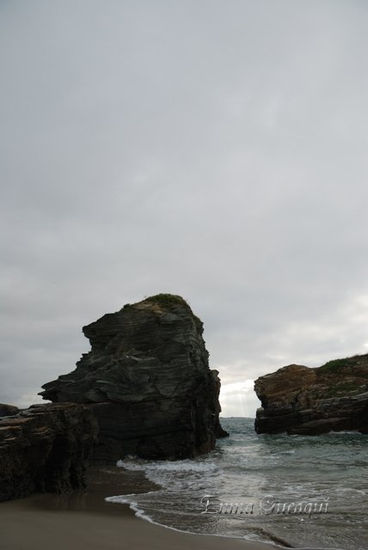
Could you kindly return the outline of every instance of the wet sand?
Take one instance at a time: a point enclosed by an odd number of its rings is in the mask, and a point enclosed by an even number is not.
[[[136,478],[112,471],[105,470],[91,472],[88,490],[84,493],[69,495],[36,495],[23,499],[0,503],[0,550],[43,550],[49,548],[53,550],[188,550],[272,550],[274,546],[223,537],[196,535],[179,532],[152,524],[136,517],[127,505],[110,503],[103,500],[105,496],[150,490],[154,487],[138,472]]]

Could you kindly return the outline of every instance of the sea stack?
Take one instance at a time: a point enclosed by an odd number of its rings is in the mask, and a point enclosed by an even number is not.
[[[91,351],[83,355],[74,371],[44,385],[43,398],[56,402],[68,402],[88,404],[95,414],[99,425],[99,444],[95,447],[94,460],[114,461],[129,454],[152,459],[178,459],[192,457],[214,449],[216,438],[228,435],[220,426],[219,419],[220,406],[219,399],[220,383],[217,370],[209,370],[208,355],[203,338],[203,324],[182,297],[169,294],[159,294],[134,304],[127,304],[119,312],[106,314],[95,322],[83,327],[83,333],[91,342]]]
[[[275,372],[258,378],[255,382],[255,390],[262,404],[262,408],[257,409],[255,428],[258,433],[277,433],[286,432],[290,434],[316,435],[332,431],[359,431],[363,433],[368,433],[368,354],[330,361],[319,368],[309,368],[305,366],[293,364],[282,368]]]

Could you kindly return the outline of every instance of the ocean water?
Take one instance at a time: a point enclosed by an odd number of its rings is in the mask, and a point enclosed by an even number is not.
[[[368,550],[368,436],[356,433],[332,433],[321,436],[258,435],[254,432],[254,420],[247,418],[222,418],[221,423],[231,436],[218,441],[216,449],[207,455],[193,460],[169,461],[147,461],[131,457],[117,463],[128,470],[142,470],[148,479],[160,485],[161,489],[141,494],[110,496],[109,501],[128,503],[142,518],[168,527],[188,532],[246,538],[300,548],[330,548],[348,550]]]

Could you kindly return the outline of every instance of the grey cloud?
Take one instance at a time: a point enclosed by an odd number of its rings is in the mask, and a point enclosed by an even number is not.
[[[366,351],[367,296],[367,108],[366,33],[368,12],[364,2],[225,1],[64,2],[58,5],[43,1],[0,4],[1,133],[0,138],[2,200],[0,205],[1,253],[1,334],[0,401],[15,401],[33,394],[42,383],[71,368],[89,344],[80,333],[81,326],[122,305],[160,291],[182,293],[205,322],[205,333],[213,367],[218,367],[224,383],[247,380],[291,362],[318,364],[329,357]]]

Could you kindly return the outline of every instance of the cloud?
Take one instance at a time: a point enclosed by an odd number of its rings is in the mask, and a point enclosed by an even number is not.
[[[0,149],[2,200],[0,205],[1,301],[1,332],[0,401],[16,402],[59,374],[70,371],[89,343],[81,336],[81,327],[105,313],[159,291],[183,294],[203,321],[212,367],[219,369],[224,385],[255,378],[291,361],[316,365],[332,357],[366,351],[367,241],[367,75],[364,69],[368,12],[363,3],[268,1],[251,2],[217,1],[174,3],[167,1],[111,2],[102,9],[99,2],[64,2],[59,6],[41,0],[1,4],[0,39],[2,86]]]
[[[235,416],[254,417],[257,408],[261,406],[261,404],[253,390],[254,384],[254,380],[249,380],[222,385],[221,392],[222,415],[225,417]]]

